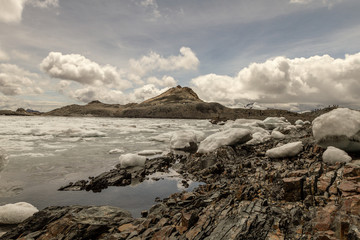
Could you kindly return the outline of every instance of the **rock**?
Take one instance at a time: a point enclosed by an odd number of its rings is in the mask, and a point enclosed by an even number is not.
[[[342,150],[355,152],[356,151],[360,151],[360,112],[352,110],[345,108],[338,108],[322,115],[313,120],[312,127],[314,137],[318,144],[324,147],[333,146]]]
[[[304,198],[303,193],[303,186],[304,178],[302,177],[291,177],[289,178],[284,178],[283,181],[284,186],[283,187],[285,193],[284,194],[284,199],[287,201],[298,201]]]
[[[271,158],[278,158],[293,157],[299,154],[303,149],[303,145],[301,141],[297,141],[299,142],[294,142],[286,144],[282,146],[274,148],[271,149],[266,151],[266,156],[270,157]]]
[[[329,164],[344,163],[350,162],[352,159],[346,152],[342,150],[335,147],[329,146],[325,152],[323,153],[322,158],[324,162]]]
[[[204,140],[200,143],[199,148],[197,152],[200,153],[204,153],[213,151],[222,146],[239,144],[244,143],[248,141],[253,137],[251,137],[251,133],[249,130],[245,129],[233,128],[235,129],[230,129],[210,135]]]
[[[105,233],[108,233],[111,228],[115,228],[129,222],[132,218],[130,213],[119,208],[106,206],[99,207],[71,206],[69,207],[49,207],[37,213],[26,220],[14,229],[3,236],[0,239],[17,239],[21,237],[23,239],[33,239],[35,234],[37,239],[98,239],[99,236]]]

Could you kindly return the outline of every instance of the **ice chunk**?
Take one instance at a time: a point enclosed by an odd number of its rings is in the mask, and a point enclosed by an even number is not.
[[[329,146],[325,152],[324,152],[322,157],[323,161],[329,164],[334,164],[338,162],[341,163],[346,163],[351,161],[352,159],[346,152],[340,149],[336,148],[332,146]]]
[[[113,149],[109,151],[109,154],[120,154],[124,153],[124,150],[120,149],[116,149],[118,148],[114,149]]]
[[[303,145],[301,141],[297,141],[299,142],[294,142],[286,144],[282,146],[270,149],[266,151],[266,156],[270,157],[271,158],[278,158],[291,157],[295,156],[300,153],[303,149]]]
[[[143,156],[148,156],[160,154],[164,151],[161,150],[144,150],[139,152],[136,154]]]
[[[198,151],[200,153],[204,153],[212,151],[222,146],[229,145],[233,145],[239,143],[244,143],[248,141],[252,138],[250,130],[246,129],[236,128],[232,128],[227,130],[213,134],[209,136],[204,140],[201,142]]]
[[[4,151],[1,147],[0,149],[0,172],[5,168],[9,161],[8,159],[8,155],[6,154],[5,149]]]
[[[265,126],[263,123],[263,121],[255,119],[235,119],[237,120],[233,121],[230,120],[226,122],[223,128],[226,129],[233,128],[237,128],[239,127],[244,128],[245,126],[248,127],[260,127],[265,128]]]
[[[295,121],[295,125],[305,125],[305,122],[304,121],[299,119],[300,120]]]
[[[246,144],[250,145],[263,143],[264,142],[270,139],[271,137],[271,136],[267,131],[263,129],[265,131],[260,131],[252,133],[252,139],[246,143]]]
[[[347,151],[360,151],[360,112],[352,110],[345,108],[338,108],[322,115],[318,117],[313,121],[312,126],[313,134],[315,139],[320,146],[324,147],[333,146],[341,149]]]
[[[34,213],[38,212],[38,209],[32,205],[28,203],[24,202],[17,202],[19,203],[12,204],[8,204],[1,206],[0,207],[0,224],[17,224],[32,216]]]
[[[142,156],[137,155],[139,154],[134,154],[128,153],[130,154],[125,154],[120,156],[119,158],[121,167],[124,168],[130,167],[143,166],[145,165],[146,157]]]
[[[264,123],[266,129],[272,130],[276,128],[284,128],[289,125],[292,125],[283,117],[268,117],[263,121],[263,125]]]
[[[271,134],[272,137],[276,139],[284,139],[285,137],[286,136],[282,133],[278,131],[274,130],[273,130]]]
[[[188,148],[195,144],[197,147],[197,141],[198,143],[197,137],[195,133],[191,131],[177,131],[179,132],[174,132],[170,140],[170,148],[172,149],[176,149],[180,150]]]

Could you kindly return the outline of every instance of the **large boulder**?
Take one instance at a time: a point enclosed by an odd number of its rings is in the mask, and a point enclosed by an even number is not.
[[[222,146],[239,144],[244,143],[250,140],[251,140],[252,136],[251,135],[251,131],[247,129],[236,128],[232,128],[211,135],[201,142],[199,146],[198,153],[204,153],[213,151]]]
[[[360,111],[351,110],[346,108],[339,108],[315,118],[312,124],[312,128],[314,137],[318,144],[323,147],[333,146],[341,149],[347,151],[353,152],[360,151]]]

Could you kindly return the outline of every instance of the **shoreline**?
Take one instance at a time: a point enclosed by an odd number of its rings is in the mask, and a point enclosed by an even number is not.
[[[350,173],[360,171],[360,162],[355,160],[347,164],[330,165],[322,161],[321,157],[324,149],[315,144],[309,126],[296,131],[300,134],[295,137],[278,140],[272,140],[256,145],[239,144],[232,146],[225,146],[207,154],[193,154],[186,158],[176,159],[176,155],[166,157],[168,161],[161,161],[161,157],[149,163],[148,167],[136,173],[145,178],[148,172],[167,170],[177,162],[181,162],[179,169],[184,178],[194,181],[202,181],[206,183],[190,192],[175,193],[162,200],[147,211],[142,212],[142,218],[133,218],[121,209],[110,207],[91,207],[81,206],[49,207],[36,214],[5,235],[1,239],[15,239],[21,236],[55,236],[60,233],[66,236],[76,236],[80,239],[84,236],[91,236],[95,239],[165,239],[217,239],[221,238],[228,239],[274,239],[278,238],[305,239],[312,237],[316,239],[333,239],[343,236],[358,236],[352,227],[357,221],[358,208],[348,208],[349,205],[360,206],[360,194],[350,187],[345,188],[341,185],[355,181]],[[271,159],[265,155],[265,151],[281,143],[301,140],[305,148],[298,156],[278,159]],[[100,175],[107,176],[102,179],[116,179],[116,174],[122,172],[116,169]],[[87,186],[103,187],[105,182],[100,179]],[[352,154],[354,159],[358,159],[360,154]],[[66,229],[66,233],[61,233],[59,229]],[[109,219],[109,214],[115,218]],[[96,221],[91,219],[96,216]]]

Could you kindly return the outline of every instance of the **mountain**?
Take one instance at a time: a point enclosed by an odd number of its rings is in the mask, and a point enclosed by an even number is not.
[[[218,103],[212,102],[206,102],[200,99],[196,93],[191,88],[178,86],[171,88],[158,96],[148,99],[141,103],[130,103],[125,105],[115,104],[106,104],[99,101],[93,101],[85,105],[70,105],[59,108],[46,113],[43,115],[58,116],[83,116],[106,117],[142,118],[165,118],[188,119],[213,119],[214,122],[231,119],[245,118],[260,119],[264,119],[267,117],[277,117],[284,116],[291,122],[301,119],[311,121],[320,114],[332,110],[330,109],[325,109],[320,112],[312,112],[304,114],[300,114],[284,110],[272,109],[261,110],[257,109],[231,108],[226,107]]]
[[[199,102],[203,102],[198,96],[191,88],[178,86],[176,87],[170,88],[170,89],[163,93],[153,98],[147,100],[141,103],[143,105],[156,105],[160,104],[181,103],[188,103]]]

